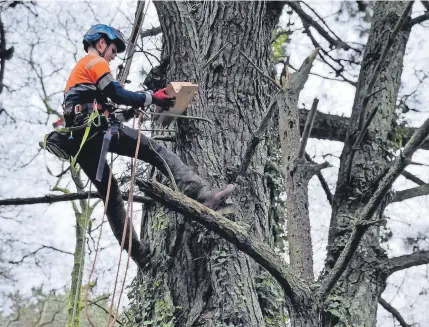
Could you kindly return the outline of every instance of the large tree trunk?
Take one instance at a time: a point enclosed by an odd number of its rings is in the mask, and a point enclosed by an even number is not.
[[[388,134],[394,125],[396,117],[395,113],[397,96],[400,84],[404,54],[410,31],[402,30],[396,38],[372,90],[378,92],[372,95],[365,110],[364,122],[375,107],[379,108],[362,143],[354,153],[353,148],[360,128],[359,121],[362,110],[362,102],[371,76],[390,35],[407,5],[407,2],[376,2],[370,31],[357,87],[353,109],[348,131],[348,138],[344,146],[336,191],[333,204],[326,267],[329,272],[348,239],[349,233],[355,222],[354,218],[366,203],[376,187],[378,177],[389,166],[388,143]],[[333,293],[332,300],[327,309],[334,315],[328,315],[327,319],[332,322],[339,320],[339,325],[349,324],[355,326],[375,326],[378,299],[385,287],[385,277],[375,269],[375,263],[386,256],[379,243],[379,228],[375,226],[369,229],[351,263]],[[377,214],[381,215],[384,208],[380,208]],[[347,166],[351,159],[351,171]]]
[[[226,184],[240,165],[247,145],[262,118],[271,90],[267,83],[239,52],[240,49],[264,71],[270,71],[271,33],[281,12],[282,4],[269,4],[263,2],[157,2],[156,6],[164,36],[163,58],[169,58],[167,81],[190,81],[199,84],[198,97],[188,109],[187,114],[209,118],[215,123],[209,126],[206,122],[186,120],[178,122],[178,136],[173,150],[202,177],[206,179],[215,187]],[[263,308],[258,297],[256,277],[260,277],[260,268],[232,245],[193,223],[185,223],[183,217],[172,214],[157,206],[152,208],[147,208],[142,228],[142,237],[149,240],[156,253],[151,272],[144,274],[145,288],[147,300],[152,304],[146,311],[152,320],[160,319],[160,298],[170,311],[164,316],[166,322],[174,313],[176,326],[265,326]],[[270,200],[264,168],[266,163],[267,148],[263,141],[256,150],[246,176],[239,177],[233,199],[240,209],[233,219],[252,225],[252,232],[269,244],[273,244],[271,223],[269,219]],[[206,67],[206,61],[225,45],[225,50]]]

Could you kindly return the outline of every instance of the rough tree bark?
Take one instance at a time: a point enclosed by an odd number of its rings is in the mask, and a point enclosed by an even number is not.
[[[245,149],[262,118],[272,89],[240,54],[239,49],[265,71],[270,71],[271,35],[284,4],[257,2],[157,2],[156,6],[164,36],[163,58],[169,58],[167,77],[168,81],[183,80],[199,84],[198,97],[188,109],[188,114],[209,118],[215,125],[208,125],[204,122],[186,120],[178,123],[179,132],[174,149],[186,163],[194,167],[197,173],[216,187],[227,183],[242,163]],[[153,285],[162,284],[156,291],[156,296],[168,303],[176,318],[176,326],[265,326],[263,309],[258,298],[257,277],[261,277],[258,265],[228,242],[194,224],[185,224],[183,217],[174,215],[165,209],[145,206],[146,212],[143,223],[142,238],[149,239],[154,249],[154,262],[163,262],[165,269],[153,266],[150,274],[144,274],[145,281]],[[272,226],[268,218],[270,200],[264,168],[266,163],[267,149],[263,141],[256,150],[247,173],[237,179],[237,190],[232,198],[240,209],[235,218],[251,226],[251,232],[273,246]],[[225,45],[225,49],[208,66],[204,64]],[[161,305],[155,299],[151,308],[153,313]]]
[[[401,30],[378,70],[377,65],[394,29],[408,5],[404,2],[377,2],[374,6],[372,25],[364,55],[351,118],[348,125],[333,208],[325,272],[318,283],[313,284],[311,244],[309,229],[306,187],[309,177],[300,167],[310,167],[298,153],[300,113],[296,105],[302,86],[288,91],[278,101],[280,108],[280,140],[283,144],[287,189],[289,198],[288,213],[292,215],[289,233],[297,233],[291,241],[291,257],[291,269],[302,279],[291,283],[292,289],[287,291],[288,283],[281,285],[290,296],[284,300],[289,310],[291,326],[374,326],[378,301],[390,272],[387,259],[379,244],[377,226],[371,227],[360,243],[360,247],[338,282],[329,283],[330,273],[344,248],[358,217],[368,220],[364,210],[389,165],[388,136],[395,124],[396,101],[409,30]],[[167,80],[190,80],[200,85],[198,100],[187,110],[189,114],[207,117],[216,123],[208,128],[203,122],[189,121],[178,122],[179,131],[175,151],[203,177],[216,186],[234,179],[242,163],[246,148],[264,115],[264,104],[269,104],[270,87],[239,53],[239,49],[263,71],[269,71],[270,35],[282,8],[282,4],[257,2],[204,3],[184,2],[160,2],[156,4],[165,40],[162,57],[169,58]],[[240,252],[236,247],[168,210],[176,206],[157,197],[166,207],[146,205],[141,237],[151,241],[154,254],[153,265],[143,273],[144,314],[146,319],[165,322],[175,317],[175,326],[262,326],[269,325],[255,280],[260,270],[254,262]],[[238,190],[233,198],[241,209],[235,219],[249,228],[251,234],[272,246],[272,224],[269,220],[270,196],[264,171],[267,160],[267,145],[263,141],[257,148],[247,172],[236,179]],[[224,51],[207,66],[206,61],[225,45]],[[382,204],[374,216],[380,216],[385,208]],[[364,123],[375,113],[367,130]],[[190,215],[190,211],[177,210]],[[199,221],[194,214],[192,220]]]
[[[378,179],[390,164],[388,158],[388,136],[395,122],[396,101],[401,79],[402,65],[410,30],[401,30],[391,48],[372,89],[369,93],[373,93],[364,109],[361,102],[367,94],[367,87],[382,52],[388,41],[390,35],[407,5],[407,2],[377,2],[374,6],[374,11],[371,28],[364,54],[346,140],[342,154],[338,180],[332,208],[332,214],[328,244],[328,256],[326,262],[326,270],[329,271],[346,243],[351,230],[355,223],[355,219],[376,188]],[[378,300],[385,287],[386,277],[377,267],[376,262],[383,260],[386,256],[379,243],[379,228],[374,226],[369,229],[351,263],[333,292],[327,310],[333,314],[326,314],[326,320],[343,325],[347,323],[354,326],[375,326]],[[377,111],[363,141],[356,147],[356,141],[363,124],[376,107]],[[383,204],[376,215],[381,215],[384,209]],[[366,111],[362,117],[362,110]],[[348,164],[350,160],[351,168]]]

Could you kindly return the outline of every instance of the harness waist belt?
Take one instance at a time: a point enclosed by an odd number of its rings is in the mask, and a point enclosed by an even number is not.
[[[67,107],[64,111],[65,114],[69,114],[73,113],[76,115],[82,113],[86,115],[86,114],[90,115],[93,110],[93,103],[86,103],[84,104],[78,104],[73,107]],[[103,111],[102,112],[102,113],[106,118],[109,117],[110,113],[108,107],[109,106],[104,106],[98,103],[96,104],[97,110]]]

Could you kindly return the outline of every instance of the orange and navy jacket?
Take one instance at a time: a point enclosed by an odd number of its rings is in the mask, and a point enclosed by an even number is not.
[[[113,77],[108,63],[104,58],[97,55],[89,54],[80,59],[72,71],[67,82],[64,97],[64,115],[74,112],[72,108],[78,104],[89,104],[93,103],[94,99],[100,104],[104,104],[108,102],[107,98],[118,104],[122,104],[136,107],[151,104],[151,95],[148,93],[138,93],[125,90]]]

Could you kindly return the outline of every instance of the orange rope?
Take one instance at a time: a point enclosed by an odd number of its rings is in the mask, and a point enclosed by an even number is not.
[[[132,166],[130,186],[127,207],[127,209],[124,226],[121,243],[121,253],[120,253],[114,289],[107,323],[107,327],[111,327],[114,325],[119,309],[121,298],[124,290],[127,273],[129,265],[129,261],[132,247],[132,221],[129,214],[131,208],[131,214],[132,212],[133,204],[132,206],[134,191],[134,185],[137,163],[138,154],[140,146],[140,131],[142,123],[142,115],[140,112],[138,122],[138,133],[137,142],[134,160],[134,164]],[[129,243],[128,250],[127,262],[120,292],[118,299],[117,308],[116,312],[113,315],[113,320],[111,325],[110,323],[111,319],[110,318],[114,303],[114,298],[116,290],[122,255],[122,250],[124,249],[125,237],[126,233],[125,233],[128,223],[129,220],[130,222]]]

